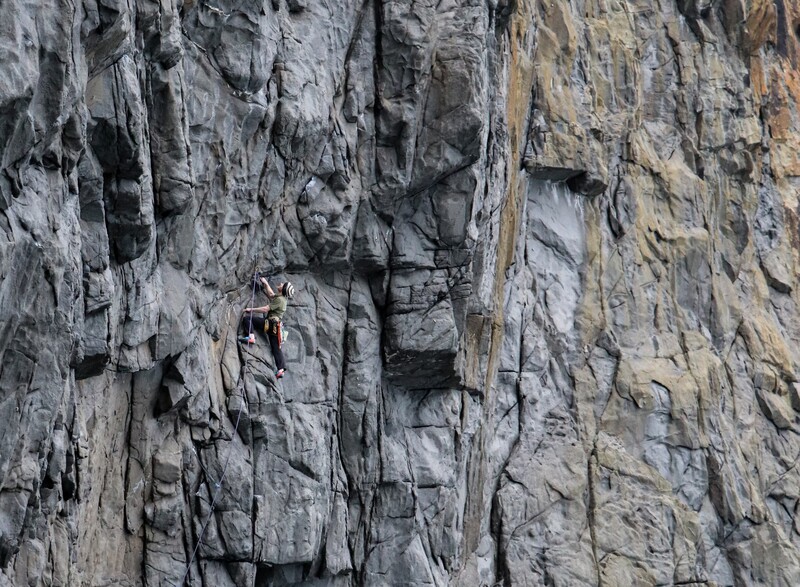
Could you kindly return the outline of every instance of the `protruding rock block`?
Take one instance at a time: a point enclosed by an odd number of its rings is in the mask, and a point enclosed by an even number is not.
[[[103,191],[105,203],[105,214],[109,237],[118,262],[124,263],[140,257],[151,244],[154,234],[152,183],[149,176],[149,149],[145,137],[145,117],[135,64],[131,58],[123,57],[119,61],[90,80],[87,87],[87,104],[90,114],[87,134],[94,153],[103,171]]]
[[[601,143],[592,135],[576,123],[566,124],[562,122],[553,124],[546,121],[542,112],[535,109],[523,161],[525,168],[533,178],[555,181],[565,181],[571,190],[587,196],[596,196],[603,192],[608,185],[608,170],[603,158],[603,148]]]
[[[454,286],[444,270],[433,271],[397,272],[393,274],[390,288],[389,313],[385,323],[384,354],[387,375],[395,383],[409,387],[429,388],[455,386],[461,378],[460,374],[462,370],[458,364],[459,333],[450,290]]]
[[[368,272],[384,269],[388,266],[389,258],[389,248],[392,231],[376,213],[369,202],[363,202],[358,211],[355,226],[355,234],[353,242],[353,261],[356,266]]]
[[[104,310],[85,316],[80,348],[81,353],[73,367],[76,379],[84,379],[102,374],[111,359],[111,351],[108,338],[108,313]]]
[[[795,414],[786,398],[777,394],[766,391],[758,388],[756,392],[759,406],[766,417],[775,424],[778,429],[788,429],[793,426],[795,418]]]
[[[181,472],[183,465],[180,447],[174,439],[170,437],[153,456],[153,476],[160,481],[164,483],[175,483],[180,480]]]
[[[175,410],[183,408],[190,400],[204,394],[208,394],[209,382],[209,363],[208,348],[202,343],[209,340],[206,336],[200,336],[197,340],[178,356],[166,372],[162,384],[161,395],[159,399],[159,407],[161,411]]]
[[[166,71],[155,65],[150,68],[149,77],[151,87],[150,106],[148,110],[151,139],[152,169],[154,189],[159,210],[166,214],[183,212],[189,205],[193,197],[193,180],[189,160],[189,147],[186,135],[185,123],[181,109],[182,91],[179,74],[175,71]]]
[[[207,55],[214,67],[229,85],[237,91],[252,94],[261,90],[268,80],[277,49],[277,40],[280,36],[278,22],[266,14],[259,4],[244,5],[229,13],[209,4],[195,4],[181,9],[183,16],[181,24],[184,28],[184,33]],[[170,62],[176,57],[167,50],[166,55]]]
[[[466,3],[452,5],[427,1],[420,2],[388,2],[382,4],[381,29],[379,34],[381,67],[378,71],[378,94],[380,101],[376,124],[376,171],[381,204],[392,205],[398,196],[424,189],[457,170],[471,164],[479,157],[486,120],[486,95],[483,78],[484,58],[480,50],[485,40],[487,23],[485,10],[478,4]]]

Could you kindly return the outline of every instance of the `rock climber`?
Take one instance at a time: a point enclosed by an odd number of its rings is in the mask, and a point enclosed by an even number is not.
[[[287,300],[293,298],[295,291],[294,286],[288,281],[279,283],[276,288],[277,292],[272,289],[265,277],[258,275],[258,280],[269,300],[268,304],[260,307],[244,308],[242,322],[248,332],[247,336],[239,337],[241,342],[254,343],[254,330],[259,330],[265,333],[269,341],[272,353],[275,360],[276,370],[275,374],[276,378],[282,378],[286,369],[285,361],[282,350],[283,339],[281,329],[282,319],[287,307]],[[261,316],[255,316],[260,312]],[[262,315],[266,312],[266,318]]]

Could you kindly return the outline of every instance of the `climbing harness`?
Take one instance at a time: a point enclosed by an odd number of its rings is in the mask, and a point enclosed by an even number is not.
[[[184,585],[194,562],[208,525],[213,515],[217,501],[221,493],[223,483],[225,479],[233,447],[234,446],[230,445],[219,480],[213,483],[214,491],[210,505],[209,512],[202,526],[196,543],[182,579],[180,585]],[[242,366],[242,374],[237,391],[241,391],[241,399],[243,403],[245,402],[244,389],[244,384],[249,367],[249,355],[247,355]],[[236,438],[243,410],[241,405],[238,411],[233,433],[231,437],[231,441]],[[252,307],[255,299],[256,285],[259,274],[256,272],[254,277],[249,307]],[[248,331],[252,334],[252,313],[251,311]],[[206,471],[199,459],[198,454],[198,461],[204,471]],[[206,474],[212,482],[214,478],[206,473]]]

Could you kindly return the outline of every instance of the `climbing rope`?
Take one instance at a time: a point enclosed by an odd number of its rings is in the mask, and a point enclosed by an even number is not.
[[[214,491],[209,512],[203,524],[196,543],[182,579],[180,585],[184,585],[194,562],[208,525],[213,515],[217,500],[221,493],[223,483],[225,479],[233,447],[231,444],[228,451],[219,480],[213,483]],[[249,354],[245,356],[242,368],[242,374],[237,391],[244,391],[244,384],[249,367]],[[242,413],[243,409],[243,405],[238,408],[237,416],[231,441],[237,436]],[[252,308],[254,304],[257,282],[257,273],[254,273],[251,296],[248,307]],[[252,332],[253,312],[250,312],[248,334]],[[240,393],[243,404],[245,400],[244,393]],[[213,478],[206,471],[206,475],[213,482]],[[202,468],[205,472],[205,469],[200,462]]]

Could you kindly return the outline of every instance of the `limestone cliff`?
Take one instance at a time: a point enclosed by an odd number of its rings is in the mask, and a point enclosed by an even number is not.
[[[783,0],[4,0],[0,12],[0,586],[490,586],[800,585],[800,292],[798,286],[800,155],[800,7]],[[288,375],[277,381],[268,344],[238,345],[236,327],[256,269],[293,282],[299,291],[286,314]]]

